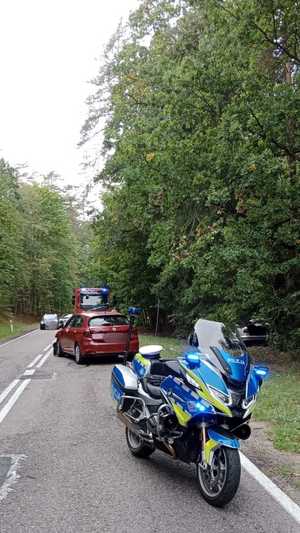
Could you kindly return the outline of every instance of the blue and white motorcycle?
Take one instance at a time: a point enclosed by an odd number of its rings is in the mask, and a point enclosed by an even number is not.
[[[131,365],[114,365],[112,372],[112,397],[116,401],[117,415],[125,425],[126,438],[128,446],[132,454],[138,457],[148,457],[157,449],[187,463],[195,463],[200,492],[208,503],[215,506],[224,506],[233,498],[239,486],[241,469],[239,453],[239,439],[247,439],[250,435],[249,421],[263,381],[268,375],[268,368],[252,363],[251,358],[241,340],[221,323],[199,319],[189,340],[190,344],[181,357],[170,359],[161,359],[162,346],[144,346],[135,356]]]

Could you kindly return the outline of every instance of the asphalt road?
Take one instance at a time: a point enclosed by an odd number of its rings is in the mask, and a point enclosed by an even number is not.
[[[239,492],[233,501],[223,510],[212,508],[199,495],[193,468],[173,460],[157,451],[148,460],[134,459],[126,447],[123,425],[115,418],[110,395],[110,379],[111,363],[97,363],[78,367],[71,358],[47,356],[54,332],[37,331],[0,347],[0,395],[17,378],[22,378],[0,404],[0,533],[39,532],[62,532],[173,533],[222,533],[258,532],[299,533],[299,525],[250,475],[243,471]],[[34,376],[24,375],[26,369],[39,354],[43,354],[29,370],[36,369]],[[13,405],[15,391],[23,382],[25,389]],[[8,412],[1,422],[3,414],[3,407]]]

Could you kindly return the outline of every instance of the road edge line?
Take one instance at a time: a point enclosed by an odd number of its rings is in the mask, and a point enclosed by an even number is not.
[[[243,468],[279,503],[287,512],[291,516],[300,524],[300,507],[286,494],[253,463],[241,452],[240,453],[241,463]]]

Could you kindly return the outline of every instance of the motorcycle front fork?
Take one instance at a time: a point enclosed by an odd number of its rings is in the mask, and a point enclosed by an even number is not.
[[[213,460],[214,452],[219,446],[217,442],[210,438],[207,434],[206,428],[206,424],[202,421],[200,430],[201,450],[199,460],[201,467],[205,470],[209,466],[211,466]]]

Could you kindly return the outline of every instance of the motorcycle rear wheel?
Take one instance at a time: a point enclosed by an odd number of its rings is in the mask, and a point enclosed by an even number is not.
[[[130,430],[126,427],[125,430],[126,439],[128,447],[130,451],[134,456],[144,458],[148,457],[154,452],[154,448],[146,444],[141,437],[140,437],[135,433]]]
[[[204,499],[211,505],[218,507],[222,507],[231,501],[239,487],[241,471],[241,467],[240,458],[238,450],[225,447],[220,447],[215,451],[212,463],[212,465],[204,469],[200,462],[196,465],[197,471],[197,477],[200,491]]]

